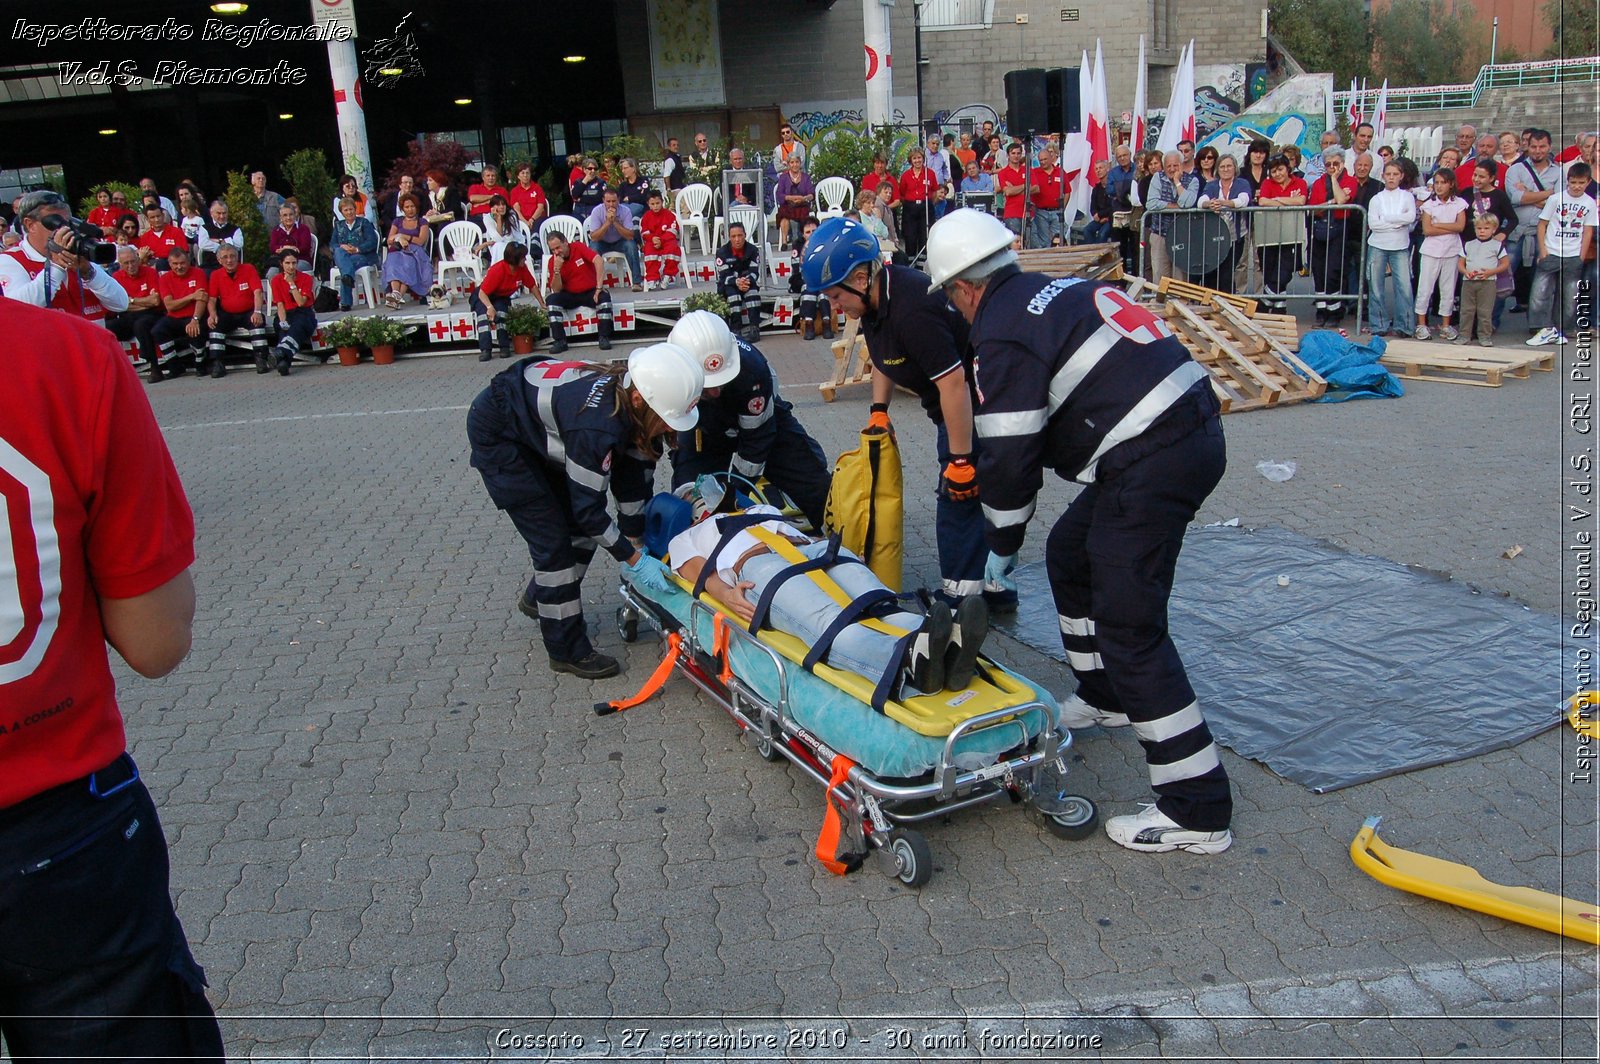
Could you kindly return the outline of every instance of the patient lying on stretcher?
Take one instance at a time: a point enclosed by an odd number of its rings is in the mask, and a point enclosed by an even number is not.
[[[820,571],[853,601],[867,595],[883,598],[883,606],[869,613],[879,624],[862,623],[865,617],[840,626],[824,658],[834,668],[856,672],[876,682],[894,669],[899,673],[898,686],[902,697],[966,688],[973,679],[977,658],[988,629],[987,609],[980,597],[966,598],[955,612],[936,600],[923,615],[905,610],[857,555],[840,546],[835,560]],[[704,512],[696,523],[670,540],[668,552],[674,571],[694,584],[710,566],[703,588],[749,625],[765,592],[776,581],[765,624],[796,637],[812,648],[825,639],[845,608],[810,574],[781,575],[795,566],[747,528],[734,531],[739,516]],[[804,535],[782,519],[779,509],[757,504],[746,509],[745,515],[771,515],[773,519],[753,525],[790,543],[806,559],[826,558],[832,544]]]

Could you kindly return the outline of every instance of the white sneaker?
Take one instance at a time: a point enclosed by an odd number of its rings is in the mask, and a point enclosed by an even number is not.
[[[1542,346],[1557,342],[1561,334],[1554,327],[1546,327],[1526,341],[1526,345],[1535,347]]]
[[[1176,849],[1207,855],[1219,854],[1228,849],[1233,840],[1231,830],[1211,831],[1196,831],[1182,828],[1159,810],[1154,803],[1143,803],[1140,813],[1109,818],[1105,824],[1106,833],[1114,842],[1128,849],[1144,852],[1166,852]]]
[[[1426,324],[1417,326],[1413,335],[1416,340],[1425,341],[1429,339],[1431,334]]]
[[[1568,343],[1569,339],[1564,333],[1559,330],[1555,330],[1555,334],[1552,342],[1557,345],[1564,345]]]
[[[1126,714],[1100,710],[1090,705],[1074,693],[1061,704],[1058,722],[1073,731],[1097,725],[1106,728],[1129,727],[1130,721]]]

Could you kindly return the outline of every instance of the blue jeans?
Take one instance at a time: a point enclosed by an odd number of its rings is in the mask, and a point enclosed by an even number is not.
[[[1410,245],[1397,250],[1388,250],[1369,246],[1367,251],[1368,295],[1368,315],[1370,328],[1374,334],[1395,329],[1408,334],[1412,331],[1409,322],[1409,315],[1415,298],[1411,278]],[[1390,272],[1394,299],[1392,304],[1387,297],[1391,286],[1385,278],[1385,268]]]
[[[608,253],[619,252],[624,255],[630,269],[633,284],[643,284],[643,271],[641,254],[637,240],[604,241],[596,240],[592,242],[592,247],[596,254],[602,256]]]
[[[1029,224],[1029,230],[1026,239],[1027,243],[1034,247],[1050,247],[1052,235],[1061,235],[1065,240],[1064,215],[1061,209],[1036,208],[1034,215]]]
[[[772,627],[795,636],[811,646],[818,641],[842,608],[808,576],[799,576],[784,582],[774,595],[768,620]],[[855,622],[841,629],[824,658],[831,667],[860,674],[874,682],[901,663],[896,659],[899,638]],[[885,586],[855,554],[841,547],[838,562],[825,572],[851,598]],[[775,553],[764,553],[747,560],[738,576],[755,584],[746,596],[755,603],[772,578],[792,564]],[[919,629],[923,617],[902,610],[883,616],[885,622],[909,632]],[[827,542],[813,542],[796,548],[808,558],[817,558],[827,552]]]
[[[1547,255],[1536,263],[1528,312],[1529,329],[1546,326],[1553,327],[1565,334],[1573,333],[1579,281],[1584,272],[1583,265],[1578,259]]]
[[[353,281],[358,270],[367,266],[378,267],[379,263],[377,254],[359,253],[352,254],[336,246],[333,250],[334,263],[340,274],[340,308],[352,306],[353,300]]]
[[[1102,243],[1110,239],[1111,225],[1110,220],[1098,221],[1091,218],[1082,228],[1083,242],[1087,244]]]

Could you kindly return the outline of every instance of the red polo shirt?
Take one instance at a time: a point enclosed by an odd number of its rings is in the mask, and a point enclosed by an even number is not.
[[[271,292],[271,301],[274,306],[281,304],[289,311],[298,309],[288,286],[287,274],[280,273],[272,278],[270,286]],[[305,298],[305,307],[309,309],[313,307],[312,288],[312,281],[309,274],[297,271],[295,278],[295,286]]]
[[[220,268],[211,272],[208,283],[208,291],[213,300],[217,301],[220,311],[234,314],[251,312],[255,307],[254,293],[262,290],[262,283],[254,266],[247,263],[239,265],[232,275]]]
[[[1003,218],[1024,218],[1024,209],[1025,193],[1005,194],[1003,190],[1006,186],[1025,186],[1027,182],[1027,171],[1024,167],[1006,166],[995,173],[996,190],[1005,196]]]
[[[180,228],[173,224],[160,231],[149,229],[137,241],[139,247],[149,249],[153,257],[165,260],[174,248],[188,248],[188,240]]]
[[[174,270],[159,274],[158,291],[163,299],[184,299],[197,290],[209,290],[206,275],[198,268],[192,266],[180,277]],[[195,304],[190,303],[175,311],[167,310],[169,317],[184,320],[191,318],[195,312]]]
[[[111,275],[117,282],[126,291],[131,299],[144,298],[158,293],[159,275],[153,267],[145,265],[132,274],[120,269]]]
[[[531,220],[539,209],[547,205],[547,197],[541,186],[536,182],[525,188],[521,185],[513,186],[507,198],[513,209],[524,222]]]
[[[599,269],[595,253],[585,245],[569,241],[566,245],[568,252],[568,258],[560,270],[562,290],[578,294],[596,289]]]

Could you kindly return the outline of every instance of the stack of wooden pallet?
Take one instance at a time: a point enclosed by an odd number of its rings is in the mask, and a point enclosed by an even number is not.
[[[1023,271],[1041,273],[1054,277],[1078,277],[1093,280],[1120,280],[1122,276],[1122,260],[1119,245],[1112,243],[1054,247],[1023,250],[1018,253],[1018,262]]]
[[[1528,379],[1532,370],[1553,371],[1556,357],[1550,349],[1529,349],[1521,345],[1511,348],[1486,348],[1473,344],[1460,346],[1404,339],[1389,340],[1381,363],[1405,381],[1432,381],[1484,387],[1500,387],[1506,377]]]
[[[1297,356],[1298,334],[1294,316],[1262,313],[1254,301],[1168,278],[1162,281],[1158,291],[1165,298],[1164,311],[1169,326],[1190,351],[1193,357],[1211,373],[1213,387],[1226,414],[1317,399],[1326,391],[1326,382]],[[1151,289],[1146,282],[1134,280],[1129,291],[1136,296]]]

